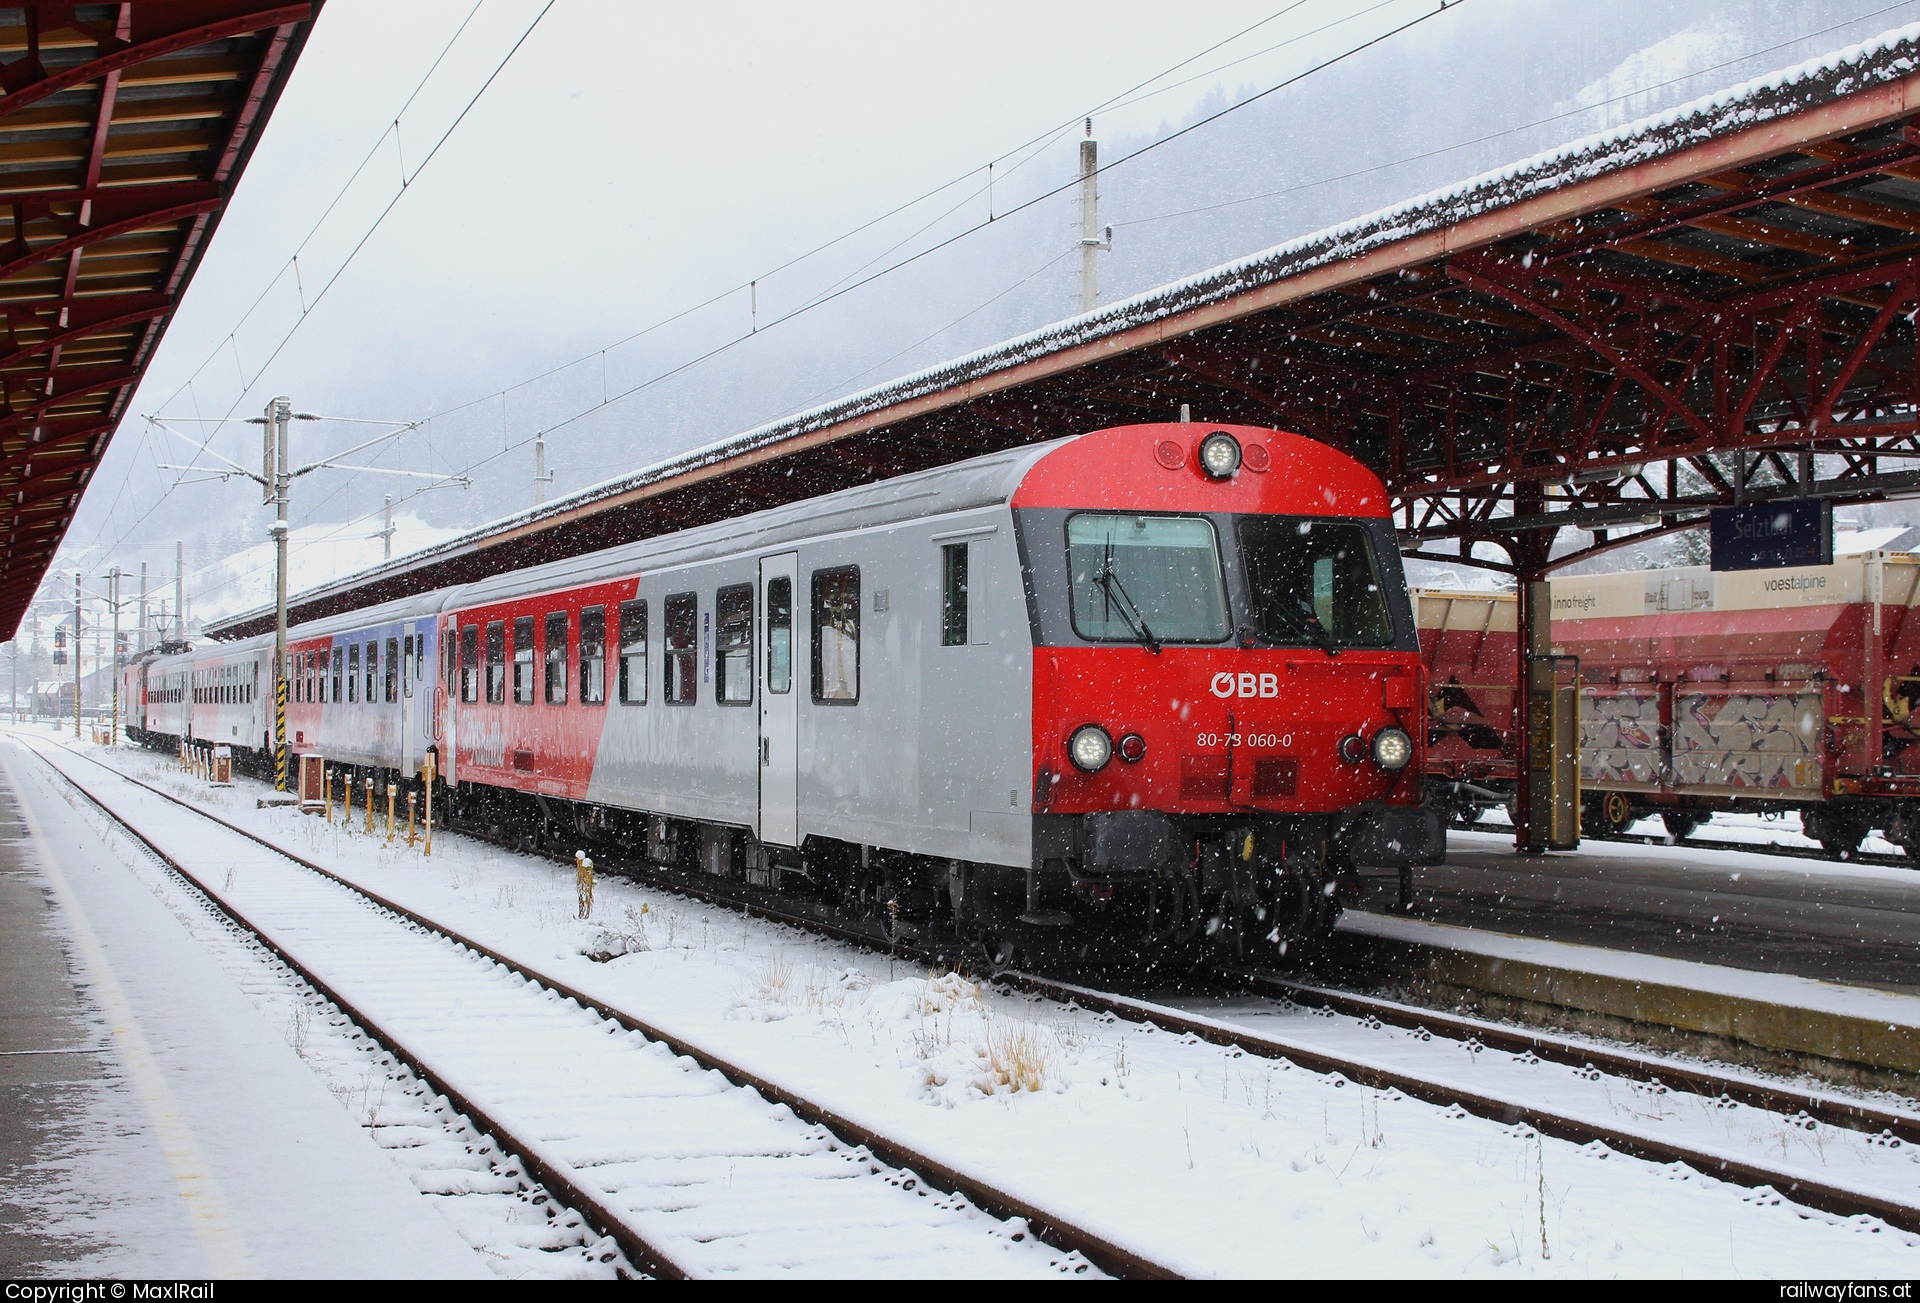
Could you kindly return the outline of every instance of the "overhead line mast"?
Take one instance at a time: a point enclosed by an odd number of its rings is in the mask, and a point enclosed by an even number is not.
[[[1092,134],[1092,122],[1090,117],[1085,120],[1086,137],[1080,144],[1081,265],[1080,290],[1080,310],[1084,315],[1099,306],[1097,254],[1112,249],[1113,235],[1112,226],[1105,227],[1103,237],[1098,218],[1098,145]]]

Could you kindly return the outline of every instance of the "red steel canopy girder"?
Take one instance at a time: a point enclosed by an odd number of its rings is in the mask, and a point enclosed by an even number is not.
[[[46,573],[86,485],[148,364],[299,53],[321,1],[276,5],[244,0],[135,0],[123,4],[30,3],[0,11],[0,637],[11,637]]]
[[[1520,573],[1537,573],[1567,526],[1593,530],[1594,547],[1614,546],[1623,523],[1681,526],[1712,504],[1806,491],[1856,501],[1920,489],[1920,344],[1911,318],[1920,295],[1920,141],[1908,124],[1920,110],[1920,39],[1909,31],[1332,230],[665,463],[295,598],[292,618],[309,619],[1018,444],[1192,410],[1195,420],[1273,424],[1354,452],[1388,481],[1406,545],[1497,543]],[[254,611],[212,629],[220,637],[264,631],[272,615]]]

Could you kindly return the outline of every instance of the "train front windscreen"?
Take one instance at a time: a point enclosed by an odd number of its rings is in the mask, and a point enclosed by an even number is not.
[[[1316,517],[1168,515],[1084,512],[1067,520],[1071,630],[1081,641],[1163,644],[1222,644],[1237,636],[1245,645],[1273,647],[1317,646],[1333,654],[1345,649],[1402,649],[1411,645],[1412,619],[1391,529],[1382,522]],[[1228,575],[1236,575],[1233,598],[1229,597]]]
[[[1387,648],[1397,644],[1391,599],[1399,587],[1385,582],[1370,528],[1360,521],[1244,515],[1237,520],[1236,534],[1245,571],[1253,633],[1258,642],[1270,645],[1320,644],[1328,648]]]
[[[1139,641],[1151,643],[1219,643],[1231,634],[1219,541],[1213,523],[1205,517],[1081,513],[1068,520],[1067,534],[1072,586],[1071,617],[1076,634],[1089,641]]]

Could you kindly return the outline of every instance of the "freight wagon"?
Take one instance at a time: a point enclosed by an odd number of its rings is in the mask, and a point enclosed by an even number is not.
[[[1564,577],[1552,582],[1553,651],[1579,658],[1581,677],[1580,773],[1583,831],[1604,836],[1657,813],[1675,838],[1686,836],[1714,812],[1798,812],[1807,833],[1836,855],[1849,854],[1874,830],[1912,853],[1920,852],[1920,624],[1906,621],[1920,594],[1920,556],[1872,551],[1825,566],[1719,573],[1698,567]],[[1428,780],[1432,799],[1473,814],[1511,791],[1513,776],[1514,599],[1508,594],[1415,592],[1423,656],[1430,668]]]
[[[1584,678],[1581,767],[1592,831],[1611,831],[1648,812],[1659,812],[1680,836],[1714,811],[1797,811],[1808,834],[1836,854],[1850,853],[1873,830],[1912,852],[1920,850],[1920,732],[1912,711],[1920,699],[1920,621],[1906,622],[1920,588],[1920,556],[1873,551],[1816,567],[1717,573],[1698,567],[1567,578],[1553,583],[1554,647],[1580,657]]]
[[[1511,593],[1416,588],[1412,594],[1421,653],[1428,670],[1429,694],[1426,782],[1427,802],[1458,824],[1474,824],[1490,807],[1505,807],[1513,794],[1517,759],[1513,742],[1518,705],[1516,688],[1517,602]]]

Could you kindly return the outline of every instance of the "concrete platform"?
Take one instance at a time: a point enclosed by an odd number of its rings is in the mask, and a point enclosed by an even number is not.
[[[1514,853],[1509,831],[1454,832],[1449,834],[1448,865],[1418,872],[1416,916],[1429,921],[1506,934],[1920,995],[1920,871],[1678,845],[1669,847],[1590,841],[1575,852],[1525,856]],[[1382,910],[1392,894],[1384,889],[1373,893]]]
[[[0,1277],[102,1275],[187,1279],[211,1277],[489,1277],[480,1259],[339,1104],[221,968],[129,868],[126,849],[96,833],[27,751],[0,739]]]

